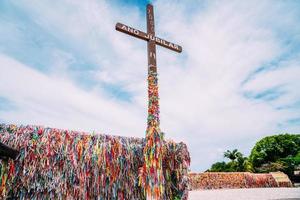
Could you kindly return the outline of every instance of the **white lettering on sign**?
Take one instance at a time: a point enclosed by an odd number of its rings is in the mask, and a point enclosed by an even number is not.
[[[175,44],[171,43],[170,43],[166,46],[170,46],[168,47],[179,50],[179,46]]]
[[[124,25],[120,28],[127,31],[127,26]]]
[[[133,33],[133,28],[128,27],[128,32],[129,32]]]
[[[139,31],[135,29],[134,30],[134,34],[138,35],[139,33]]]
[[[173,43],[168,42],[162,39],[149,34],[148,34],[144,37],[147,39],[155,41],[157,43],[161,44],[162,46],[166,46],[174,49],[179,50],[179,46]]]
[[[159,39],[156,41],[163,45],[167,45],[165,40],[161,39]]]
[[[120,28],[126,31],[130,32],[136,35],[139,35],[140,32],[137,30],[133,28],[131,28],[127,26],[124,25]]]
[[[179,46],[173,43],[168,42],[160,38],[156,37],[153,35],[148,33],[148,34],[143,33],[136,29],[130,27],[123,24],[122,24],[117,28],[119,28],[125,31],[126,32],[131,33],[138,36],[143,38],[149,41],[149,40],[154,41],[156,43],[169,48],[172,49],[181,50]],[[155,57],[155,55],[153,55],[154,59]],[[150,56],[152,57],[152,55]]]
[[[155,40],[155,37],[152,35],[148,36],[150,37],[150,40]]]

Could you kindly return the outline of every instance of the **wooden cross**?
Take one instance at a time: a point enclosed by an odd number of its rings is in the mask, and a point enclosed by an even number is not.
[[[160,38],[155,36],[154,19],[153,6],[150,4],[148,4],[146,14],[147,12],[147,33],[141,31],[123,24],[119,23],[116,24],[116,30],[125,33],[143,40],[147,41],[148,47],[148,99],[149,97],[148,106],[148,124],[146,134],[146,140],[143,152],[144,152],[144,158],[145,162],[141,168],[139,175],[139,180],[144,190],[147,195],[147,199],[162,199],[163,197],[164,179],[162,161],[163,147],[163,136],[160,130],[159,126],[160,122],[159,117],[159,104],[158,91],[157,76],[156,53],[156,44],[162,46],[179,53],[182,52],[182,47],[176,44],[172,43]]]
[[[134,28],[128,26],[121,23],[117,23],[116,26],[116,30],[130,35],[146,41],[148,42],[148,67],[149,71],[157,72],[156,59],[156,44],[174,51],[180,53],[182,52],[182,47],[176,44],[172,43],[160,38],[155,36],[154,18],[153,7],[150,3],[147,6],[147,33],[144,32]]]

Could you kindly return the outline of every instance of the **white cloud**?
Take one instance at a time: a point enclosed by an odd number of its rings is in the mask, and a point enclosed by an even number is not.
[[[299,131],[300,126],[286,124],[287,119],[299,117],[299,109],[275,109],[299,100],[299,57],[288,58],[284,62],[280,61],[277,68],[254,75],[246,84],[242,83],[259,68],[278,59],[292,50],[290,45],[285,43],[287,37],[292,38],[294,43],[299,43],[300,29],[295,27],[299,20],[296,16],[300,13],[295,9],[286,11],[290,7],[281,2],[261,1],[224,1],[206,2],[202,7],[201,2],[195,3],[195,8],[189,13],[190,6],[184,2],[175,3],[165,0],[155,2],[155,13],[157,20],[157,35],[183,46],[183,54],[176,54],[158,46],[158,63],[161,105],[161,127],[168,138],[187,142],[192,156],[192,169],[196,171],[207,169],[214,161],[222,159],[222,150],[237,148],[247,153],[256,140],[263,136],[280,132]],[[146,83],[146,43],[127,36],[114,30],[115,23],[119,21],[141,29],[145,28],[145,17],[135,8],[125,8],[115,7],[103,1],[72,1],[56,3],[35,1],[31,4],[16,4],[33,16],[36,23],[62,41],[66,42],[73,51],[54,49],[53,54],[52,70],[46,75],[31,69],[5,56],[1,55],[0,93],[17,105],[19,109],[2,112],[0,118],[10,122],[41,124],[57,127],[89,130],[94,129],[117,134],[143,136],[146,125],[146,108],[147,104]],[[93,89],[87,91],[79,88],[77,83],[68,76],[71,72],[70,63],[74,64],[77,54],[100,68],[92,70],[94,80],[98,83]],[[243,94],[247,92],[258,93],[279,85],[284,85],[285,95],[271,102],[246,98]],[[119,85],[132,94],[132,102],[126,103],[109,97],[101,88],[102,82]],[[281,36],[279,26],[284,28],[288,34]],[[4,74],[14,74],[14,79]]]
[[[35,124],[63,128],[68,128],[93,131],[97,130],[102,132],[120,135],[135,136],[143,136],[143,125],[144,120],[140,117],[140,112],[132,105],[126,103],[122,103],[108,99],[105,96],[98,93],[84,91],[78,88],[69,80],[52,77],[42,74],[14,60],[3,55],[0,55],[1,70],[0,79],[1,80],[0,89],[1,96],[11,100],[17,106],[17,110],[5,111],[1,113],[1,118],[10,123]]]
[[[247,153],[256,140],[265,135],[273,134],[283,131],[300,131],[291,125],[279,128],[278,124],[292,117],[299,116],[298,110],[276,110],[275,107],[283,105],[280,101],[272,103],[247,99],[241,94],[246,91],[256,92],[260,88],[269,88],[273,85],[285,84],[287,93],[281,98],[287,99],[286,103],[291,103],[300,98],[296,78],[300,72],[299,57],[295,58],[299,61],[293,67],[282,69],[276,69],[263,75],[258,75],[256,79],[250,81],[245,87],[241,84],[250,74],[263,65],[276,59],[287,51],[287,47],[282,42],[272,24],[280,23],[285,28],[287,24],[297,23],[295,19],[289,14],[284,15],[282,11],[277,4],[273,6],[270,2],[258,3],[253,1],[245,2],[234,1],[230,3],[211,3],[206,10],[188,14],[180,12],[184,9],[184,3],[171,6],[172,12],[163,14],[171,5],[159,0],[157,7],[159,8],[157,13],[160,17],[161,32],[168,32],[171,38],[181,42],[188,58],[183,65],[172,65],[162,56],[162,63],[160,68],[162,116],[163,125],[170,133],[169,138],[174,132],[176,138],[183,138],[188,142],[192,155],[192,168],[196,170],[200,168],[205,169],[213,160],[220,159],[221,155],[217,151],[218,146],[224,149],[233,148],[238,148]],[[253,86],[250,90],[248,84]],[[165,67],[169,65],[173,67]]]

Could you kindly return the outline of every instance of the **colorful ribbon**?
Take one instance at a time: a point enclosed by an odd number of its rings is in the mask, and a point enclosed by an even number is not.
[[[145,139],[133,138],[95,134],[89,134],[82,132],[71,131],[40,127],[36,126],[20,126],[0,124],[0,141],[5,144],[19,151],[20,153],[19,157],[15,160],[6,161],[0,160],[0,200],[11,196],[15,199],[120,199],[118,200],[142,199],[146,198],[144,192],[139,183],[139,169],[142,169],[144,165],[143,151],[146,144]],[[161,199],[175,199],[175,197],[184,197],[187,192],[187,175],[190,158],[185,144],[181,143],[178,144],[171,141],[163,141],[161,145],[162,157],[161,163],[163,167],[162,178],[165,184]]]

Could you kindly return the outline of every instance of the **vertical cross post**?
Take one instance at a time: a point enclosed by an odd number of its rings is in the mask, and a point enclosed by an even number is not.
[[[157,69],[156,58],[156,44],[154,39],[151,38],[155,38],[154,14],[153,10],[153,7],[150,3],[147,6],[147,33],[149,37],[149,41],[147,42],[148,62],[148,126],[155,126],[159,127],[159,106],[158,87]]]
[[[162,166],[163,140],[162,135],[160,130],[159,111],[158,81],[157,74],[156,55],[155,32],[153,6],[149,4],[147,6],[147,33],[149,37],[148,46],[148,111],[148,120],[146,134],[146,144],[144,148],[144,158],[145,160],[143,168],[144,168],[144,172],[143,176],[146,180],[144,186],[147,196],[147,200],[154,199],[161,199],[163,195],[164,189],[163,185],[165,181],[164,178]]]
[[[148,42],[148,66],[150,71],[155,72],[157,71],[156,60],[156,47],[155,40],[151,39]],[[147,33],[150,39],[151,38],[155,38],[155,34],[154,17],[153,6],[149,4],[147,6]]]

